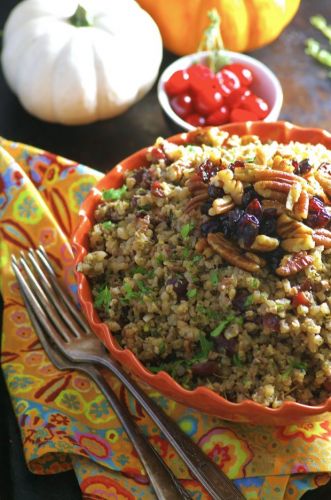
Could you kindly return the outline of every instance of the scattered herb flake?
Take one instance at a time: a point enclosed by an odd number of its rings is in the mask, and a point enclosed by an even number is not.
[[[157,263],[160,265],[162,265],[164,263],[165,257],[163,254],[159,254],[156,258]]]
[[[208,358],[208,355],[211,350],[212,350],[213,346],[213,342],[209,341],[206,337],[201,331],[200,334],[199,339],[201,351],[201,356],[199,356],[199,360],[202,359]],[[194,359],[197,360],[197,359],[198,358]]]
[[[102,196],[105,201],[108,201],[112,200],[113,201],[120,200],[125,192],[127,191],[127,187],[128,186],[124,185],[123,186],[117,189],[112,188],[103,192]]]
[[[194,229],[195,225],[194,223],[187,223],[181,228],[180,232],[183,239],[187,239],[191,231]]]
[[[238,354],[234,354],[232,360],[234,365],[238,367],[243,367],[244,365],[243,366],[243,361],[239,358]]]
[[[94,300],[94,306],[98,309],[104,308],[108,307],[112,298],[111,292],[107,286],[104,286],[99,289],[97,294]]]
[[[195,255],[192,260],[192,264],[193,262],[194,264],[200,262],[203,257],[200,255]]]
[[[303,362],[298,362],[296,361],[292,363],[292,368],[301,370],[306,372],[308,367],[307,363]]]
[[[113,222],[111,221],[107,221],[102,223],[102,227],[107,230],[111,229],[115,226]]]
[[[248,157],[250,158],[245,158],[244,161],[246,163],[254,163],[256,159],[256,157]]]
[[[188,258],[188,257],[190,253],[190,248],[186,247],[183,250],[182,254],[184,259]]]
[[[213,286],[217,286],[219,282],[219,271],[217,270],[213,270],[210,275],[210,280]]]
[[[125,283],[123,286],[123,288],[125,292],[125,296],[123,300],[125,302],[139,298],[139,293],[138,293],[134,291],[129,283]]]
[[[252,305],[253,301],[253,295],[249,295],[249,297],[248,295],[244,303],[244,307],[248,307]]]
[[[147,277],[148,278],[153,278],[154,276],[154,271],[152,270],[147,270],[147,269],[140,266],[135,266],[131,271],[132,276],[136,274],[140,274]]]
[[[197,293],[197,289],[190,289],[187,293],[187,297],[189,298],[193,298],[196,297]]]
[[[218,337],[225,329],[228,325],[236,319],[236,317],[232,314],[231,314],[228,316],[220,322],[217,326],[210,334],[213,337]]]

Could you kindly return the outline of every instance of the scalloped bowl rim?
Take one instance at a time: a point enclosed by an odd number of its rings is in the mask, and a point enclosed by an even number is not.
[[[192,390],[185,389],[168,374],[164,370],[154,374],[147,369],[129,349],[119,347],[106,324],[101,321],[93,305],[90,287],[87,278],[81,273],[76,271],[79,299],[83,309],[92,328],[97,335],[105,344],[114,358],[124,366],[129,366],[132,373],[141,381],[178,402],[206,413],[230,420],[245,422],[270,424],[279,423],[287,423],[331,411],[331,397],[319,405],[312,406],[290,401],[285,401],[277,408],[266,407],[252,400],[244,400],[239,403],[230,402],[212,390],[201,386]],[[127,166],[134,168],[142,164],[147,147],[143,148],[122,161],[103,177],[92,190],[83,203],[79,212],[79,221],[72,238],[72,242],[75,253],[75,268],[87,253],[88,231],[92,224],[92,220],[89,216],[100,199],[102,190],[111,187],[118,187],[122,184],[123,172]],[[287,143],[294,136],[299,136],[295,140],[300,141],[300,136],[319,138],[312,144],[323,143],[331,150],[331,134],[324,130],[316,128],[308,128],[296,126],[288,122],[276,122],[268,123],[260,121],[228,124],[217,128],[227,131],[231,134],[245,135],[250,134],[263,135],[276,131],[280,139]],[[183,144],[190,135],[189,131],[168,138],[171,142]]]
[[[165,68],[159,78],[157,86],[157,94],[159,102],[164,111],[170,119],[176,123],[180,127],[190,132],[196,128],[181,118],[175,113],[170,105],[168,97],[164,89],[164,85],[174,71],[188,67],[190,64],[199,62],[208,55],[209,51],[201,51],[187,55],[175,60],[175,61]],[[272,122],[278,119],[283,102],[283,92],[280,82],[274,73],[262,62],[250,56],[236,52],[224,50],[225,54],[232,58],[235,63],[244,63],[248,64],[253,68],[257,68],[261,71],[272,86],[275,100],[274,104],[266,118],[262,121]]]

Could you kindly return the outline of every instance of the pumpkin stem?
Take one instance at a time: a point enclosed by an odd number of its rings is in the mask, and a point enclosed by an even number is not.
[[[224,45],[220,30],[221,20],[220,16],[216,8],[215,8],[207,12],[208,17],[210,21],[209,25],[204,31],[200,42],[198,47],[198,51],[211,51],[211,54],[208,59],[208,65],[213,72],[217,72],[221,67],[229,62],[229,58],[222,52],[224,49]]]
[[[71,24],[76,27],[91,27],[92,23],[85,8],[81,5],[79,3],[75,12],[69,19],[70,24]]]

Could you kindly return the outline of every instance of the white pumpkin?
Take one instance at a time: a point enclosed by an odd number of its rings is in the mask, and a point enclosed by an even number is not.
[[[6,80],[27,111],[43,120],[65,124],[82,124],[113,117],[123,112],[131,105],[141,98],[150,90],[157,76],[162,57],[162,43],[159,31],[154,21],[134,0],[34,0],[25,0],[14,8],[5,25],[3,37],[2,66]]]

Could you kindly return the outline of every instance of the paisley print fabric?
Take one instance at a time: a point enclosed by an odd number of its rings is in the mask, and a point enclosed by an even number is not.
[[[79,207],[91,188],[104,175],[87,167],[35,148],[0,139],[0,283],[4,304],[1,356],[2,367],[20,429],[27,464],[31,471],[37,474],[55,473],[73,468],[81,487],[83,497],[90,500],[109,499],[129,500],[137,498],[146,500],[155,498],[139,461],[116,417],[92,382],[79,372],[59,372],[51,364],[41,347],[31,326],[10,267],[10,256],[31,246],[44,245],[64,285],[75,298],[76,288],[72,267],[72,253],[69,239],[76,224]],[[323,415],[308,422],[280,427],[257,426],[227,422],[195,411],[169,400],[153,391],[151,395],[179,424],[239,487],[247,499],[299,499],[305,491],[325,484],[330,479],[331,459],[331,415]],[[116,379],[108,374],[107,379],[117,394],[128,406],[134,418],[164,459],[196,500],[209,498],[149,419]]]

